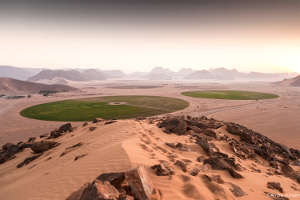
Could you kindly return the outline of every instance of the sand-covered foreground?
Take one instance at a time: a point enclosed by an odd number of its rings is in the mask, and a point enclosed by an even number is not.
[[[86,183],[92,181],[99,175],[103,173],[126,171],[141,165],[147,168],[153,184],[161,193],[161,198],[167,200],[180,199],[184,200],[193,199],[264,199],[271,199],[268,194],[279,194],[288,196],[300,194],[300,186],[292,176],[281,174],[281,163],[278,169],[271,167],[268,161],[257,155],[253,158],[241,159],[241,155],[249,154],[235,154],[229,145],[228,141],[239,140],[237,136],[228,133],[224,124],[214,121],[210,129],[216,133],[216,140],[211,133],[197,132],[192,131],[182,132],[183,135],[165,133],[157,124],[161,119],[153,120],[120,120],[110,124],[105,121],[79,126],[72,131],[55,139],[41,139],[37,138],[35,142],[40,140],[57,142],[61,144],[43,153],[40,157],[19,168],[15,167],[29,156],[35,155],[30,148],[26,148],[21,152],[16,154],[15,158],[0,165],[0,197],[9,200],[21,199],[28,200],[58,200],[65,199],[73,192],[77,190]],[[224,159],[222,154],[215,152],[220,152],[234,158],[236,164],[228,166],[236,173],[232,174],[226,170],[215,170],[212,165],[206,163],[205,159],[215,158]],[[173,172],[172,176],[158,176],[150,167],[157,164],[162,164],[170,167]],[[279,182],[283,193],[267,187],[267,182]],[[205,145],[197,143],[205,138],[209,139],[209,144],[214,143],[215,147],[210,145],[209,150],[205,149]],[[299,172],[300,168],[291,165],[295,172]],[[174,129],[175,132],[181,133],[181,129]],[[176,147],[170,144],[182,144]]]

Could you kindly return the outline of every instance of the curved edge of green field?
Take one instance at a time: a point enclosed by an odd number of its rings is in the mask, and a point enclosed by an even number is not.
[[[279,98],[280,96],[276,94],[251,91],[230,90],[207,90],[205,91],[188,91],[180,93],[183,94],[181,95],[197,98],[215,99],[234,100],[253,100],[272,99]]]
[[[112,119],[127,119],[139,117],[148,117],[162,114],[175,112],[186,108],[190,105],[188,102],[181,99],[168,97],[156,96],[135,96],[109,96],[90,98],[75,99],[52,102],[36,105],[23,109],[20,113],[21,116],[28,118],[47,121],[90,121],[95,118]],[[109,102],[127,102],[127,104],[113,105],[109,105]]]

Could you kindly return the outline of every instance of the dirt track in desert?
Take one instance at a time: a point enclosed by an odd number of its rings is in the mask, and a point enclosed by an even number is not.
[[[0,99],[0,124],[1,128],[0,137],[0,143],[24,141],[29,137],[34,137],[51,131],[64,122],[53,122],[30,119],[25,118],[19,115],[19,112],[26,107],[42,103],[66,99],[110,95],[152,95],[174,97],[183,99],[189,102],[190,106],[184,110],[179,111],[172,114],[185,114],[195,116],[205,115],[209,117],[213,117],[219,120],[230,121],[242,124],[275,140],[284,144],[298,148],[300,148],[300,117],[300,88],[282,87],[275,87],[274,85],[262,83],[231,83],[227,84],[207,83],[179,82],[166,81],[162,82],[132,81],[102,81],[102,82],[76,83],[71,83],[71,85],[80,88],[81,92],[65,93],[61,93],[51,97],[43,97],[39,95],[34,95],[28,99],[10,100]],[[268,92],[279,94],[281,98],[268,100],[249,101],[201,99],[182,96],[180,92],[191,90],[205,90],[207,89],[235,89]],[[143,87],[146,85],[162,86],[160,87]],[[82,123],[73,123],[75,126]]]

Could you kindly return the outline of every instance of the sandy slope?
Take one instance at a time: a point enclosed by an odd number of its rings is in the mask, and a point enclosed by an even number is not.
[[[114,172],[127,170],[140,165],[144,165],[149,167],[160,162],[167,162],[176,173],[171,179],[168,177],[159,177],[152,173],[151,176],[155,186],[162,191],[163,199],[168,200],[180,199],[184,200],[193,199],[198,199],[213,200],[217,198],[222,199],[236,199],[230,190],[232,183],[240,186],[247,195],[238,199],[271,199],[263,193],[268,192],[276,193],[275,191],[266,188],[267,181],[276,181],[280,182],[286,194],[294,194],[300,192],[300,187],[292,180],[284,177],[275,175],[271,176],[266,174],[268,166],[262,161],[255,164],[249,161],[237,160],[245,169],[240,173],[246,178],[238,180],[231,177],[224,171],[212,170],[202,163],[195,161],[199,155],[204,155],[203,149],[190,140],[189,136],[179,136],[172,134],[166,134],[154,124],[147,121],[121,120],[112,124],[106,125],[102,122],[95,124],[90,124],[85,127],[79,126],[76,130],[61,137],[55,140],[62,144],[44,153],[40,158],[17,170],[16,165],[31,154],[31,150],[27,149],[23,152],[17,154],[17,158],[0,165],[0,197],[9,200],[21,199],[28,200],[59,200],[64,199],[72,192],[76,190],[85,183],[91,181],[103,172]],[[203,175],[213,175],[220,174],[225,183],[220,185],[224,190],[224,192],[211,192],[200,177]],[[186,152],[172,149],[164,144],[167,142],[180,142],[188,146],[190,150]],[[187,159],[188,172],[184,173],[177,167],[172,164],[174,159],[179,160]],[[65,148],[82,142],[82,146],[75,148],[64,156],[60,157],[61,153],[65,151]],[[215,144],[225,153],[232,155],[232,152],[220,141]],[[200,169],[200,174],[194,177],[188,174],[195,167]],[[262,170],[262,173],[252,172],[251,167]],[[74,161],[75,156],[81,155],[86,154],[86,156]],[[221,134],[226,133],[223,127],[216,131]],[[97,127],[93,132],[89,130],[90,127]]]

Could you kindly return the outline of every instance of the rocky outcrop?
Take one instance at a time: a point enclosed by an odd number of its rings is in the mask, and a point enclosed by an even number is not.
[[[141,166],[137,168],[126,172],[114,173],[102,174],[99,176],[92,182],[85,185],[80,189],[69,196],[66,200],[132,200],[136,199],[143,200],[161,199],[159,191],[155,189],[149,177],[145,168]]]

